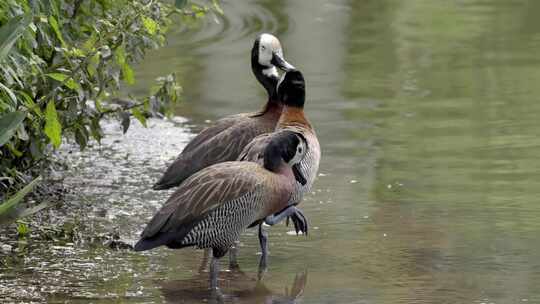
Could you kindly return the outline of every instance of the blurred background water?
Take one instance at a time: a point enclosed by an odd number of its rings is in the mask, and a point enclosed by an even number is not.
[[[121,232],[134,240],[148,218],[158,209],[168,194],[151,191],[150,186],[190,137],[212,121],[228,114],[257,110],[265,101],[265,94],[250,71],[250,50],[255,36],[263,31],[273,33],[281,40],[287,60],[303,71],[307,84],[306,112],[317,131],[323,152],[319,175],[313,190],[301,205],[312,227],[308,237],[291,235],[291,228],[280,225],[270,229],[270,269],[261,284],[255,282],[259,251],[255,229],[243,236],[239,259],[243,274],[224,274],[226,303],[292,303],[301,298],[304,303],[540,303],[540,159],[540,126],[538,119],[540,112],[540,1],[531,0],[406,1],[390,0],[222,1],[226,15],[208,18],[201,23],[173,29],[167,46],[150,54],[136,69],[137,84],[129,92],[142,96],[156,77],[175,71],[183,87],[183,101],[175,112],[188,120],[177,119],[173,123],[153,121],[149,130],[135,126],[124,138],[116,125],[108,128],[110,143],[79,155],[80,165],[70,182],[84,193],[95,209],[106,209],[105,223],[115,222]],[[207,273],[198,274],[202,251],[161,249],[143,255],[89,247],[49,256],[20,264],[20,271],[28,276],[13,275],[14,283],[33,289],[36,285],[30,278],[58,278],[59,283],[42,283],[46,289],[34,294],[51,302],[151,302],[196,303],[208,300]],[[73,260],[73,266],[52,268],[51,263],[66,263]]]

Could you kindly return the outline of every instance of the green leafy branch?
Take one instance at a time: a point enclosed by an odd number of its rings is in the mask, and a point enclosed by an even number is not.
[[[107,116],[118,116],[125,131],[129,128],[129,122],[133,116],[145,125],[147,117],[170,115],[172,107],[179,99],[180,89],[173,74],[160,80],[161,84],[149,97],[138,100],[132,97],[128,103],[120,103],[119,88],[123,85],[132,85],[137,79],[131,64],[142,59],[148,50],[159,47],[165,42],[165,33],[174,22],[189,22],[203,16],[210,10],[218,12],[217,1],[210,1],[209,7],[205,6],[176,2],[176,7],[164,1],[99,0],[49,0],[29,2],[24,0],[4,0],[0,5],[0,199],[15,194],[21,185],[47,170],[51,152],[59,148],[66,137],[73,137],[83,150],[91,139],[100,141],[103,135],[99,122]]]

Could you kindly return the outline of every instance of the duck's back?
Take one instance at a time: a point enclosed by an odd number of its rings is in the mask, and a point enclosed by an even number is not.
[[[178,185],[191,175],[211,165],[237,159],[244,146],[257,136],[274,130],[279,116],[279,112],[260,115],[254,114],[239,114],[218,120],[215,125],[205,128],[201,133],[191,140],[174,162],[169,166],[164,174],[161,178],[154,186],[155,190],[167,189]]]

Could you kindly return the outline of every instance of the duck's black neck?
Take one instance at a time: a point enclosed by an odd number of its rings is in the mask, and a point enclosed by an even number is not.
[[[277,90],[276,90],[278,79],[278,75],[265,75],[262,70],[269,69],[269,67],[261,65],[258,61],[258,40],[253,47],[251,57],[251,63],[252,71],[259,82],[267,91],[268,97],[269,102],[273,102],[277,100]]]
[[[272,75],[268,76],[263,73],[263,70],[267,68],[267,67],[261,65],[256,61],[252,60],[252,70],[256,78],[262,86],[266,89],[268,96],[268,101],[273,101],[277,100],[277,93],[276,88],[278,80],[278,76]]]

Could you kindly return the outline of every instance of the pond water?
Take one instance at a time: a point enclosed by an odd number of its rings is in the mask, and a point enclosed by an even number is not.
[[[152,121],[149,130],[136,125],[123,137],[117,125],[108,125],[109,140],[85,153],[72,153],[76,164],[69,182],[89,201],[87,222],[102,230],[115,226],[122,237],[134,241],[147,220],[169,195],[149,190],[161,171],[189,139],[210,121],[226,115],[259,109],[266,97],[251,73],[249,54],[254,37],[261,32],[275,33],[282,42],[286,58],[306,75],[307,88],[306,112],[316,128],[323,152],[319,175],[312,192],[301,205],[312,226],[308,237],[291,235],[291,228],[281,224],[270,229],[270,268],[262,282],[257,283],[258,246],[255,229],[244,234],[238,258],[242,272],[222,274],[226,303],[488,303],[540,303],[540,123],[540,55],[540,2],[535,0],[401,1],[396,0],[334,1],[325,0],[267,1],[223,1],[224,17],[209,18],[197,26],[173,29],[168,46],[152,53],[136,69],[138,83],[131,93],[143,95],[157,76],[176,71],[184,90],[182,103],[176,113],[188,120]],[[0,276],[0,293],[22,288],[28,292],[20,297],[32,301],[96,303],[117,302],[198,303],[212,301],[207,288],[207,273],[199,270],[203,255],[201,251],[161,249],[142,254],[109,250],[85,243],[33,249],[32,258],[14,259],[12,269]]]

